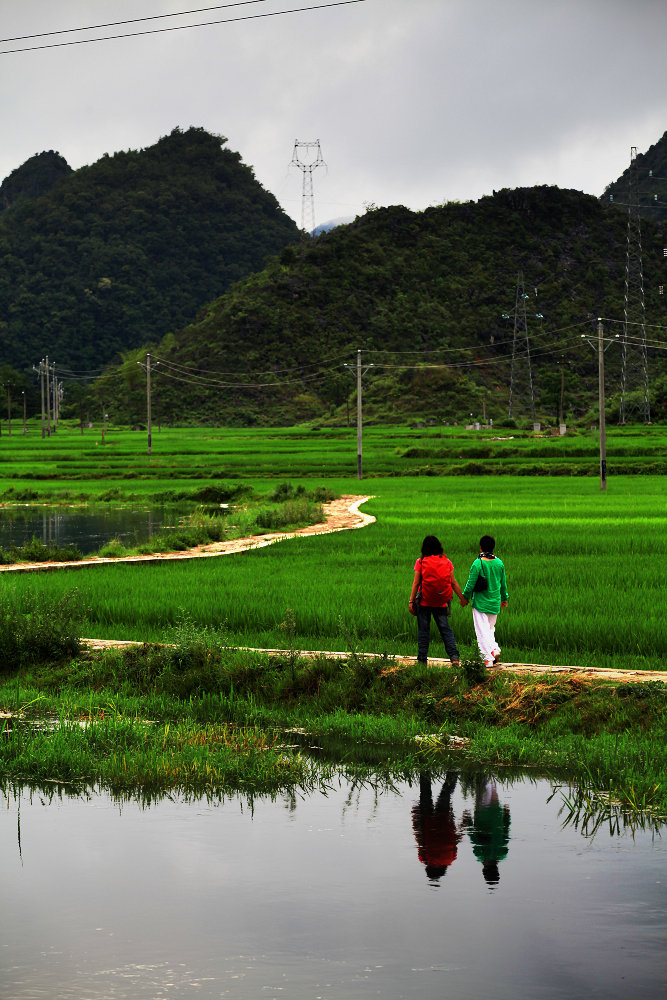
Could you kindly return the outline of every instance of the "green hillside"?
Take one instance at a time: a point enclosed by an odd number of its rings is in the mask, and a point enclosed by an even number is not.
[[[44,153],[32,158],[3,182],[0,195],[0,363],[25,371],[47,354],[63,368],[99,369],[130,348],[156,339],[194,319],[200,307],[240,279],[262,268],[267,258],[298,238],[298,230],[237,154],[225,147],[226,140],[197,128],[176,130],[147,149],[117,153],[73,172],[57,153]]]
[[[638,153],[634,164],[636,193],[641,217],[663,225],[667,219],[667,131],[659,141],[649,148],[646,153]],[[602,200],[623,209],[627,213],[630,190],[631,168],[630,164],[619,178],[605,188]]]
[[[196,322],[165,338],[153,352],[153,397],[161,419],[232,424],[285,423],[312,418],[345,420],[356,387],[345,362],[353,363],[360,348],[364,365],[375,365],[363,378],[368,418],[453,420],[507,415],[517,276],[523,274],[538,412],[555,418],[559,404],[562,365],[565,369],[565,412],[581,416],[597,399],[597,361],[581,334],[595,334],[597,316],[623,319],[626,230],[625,215],[607,203],[575,191],[540,187],[501,191],[476,203],[450,204],[416,213],[400,206],[373,210],[353,223],[281,251],[262,272],[241,281],[205,308]],[[112,401],[112,417],[120,422],[145,420],[145,380],[134,352],[96,387],[99,397]],[[646,223],[644,239],[647,322],[667,323],[666,298],[659,293],[664,238],[657,226]],[[614,345],[607,355],[608,386],[612,398],[621,355]],[[650,356],[653,395],[663,370],[660,356]],[[516,417],[528,417],[528,411],[516,398]],[[610,337],[621,327],[608,324]]]

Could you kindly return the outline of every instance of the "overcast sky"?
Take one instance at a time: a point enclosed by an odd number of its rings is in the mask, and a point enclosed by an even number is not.
[[[629,164],[631,145],[643,152],[667,131],[667,2],[658,0],[362,0],[324,9],[262,17],[256,15],[321,4],[324,0],[258,0],[200,13],[90,32],[0,44],[0,50],[229,18],[251,19],[129,38],[0,55],[1,118],[0,179],[41,150],[57,149],[75,169],[110,152],[147,147],[176,127],[201,126],[224,137],[300,225],[302,171],[289,165],[295,141],[319,140],[326,167],[314,171],[316,222],[363,213],[366,204],[403,204],[415,210],[450,200],[474,199],[503,187],[551,183],[599,195]],[[213,7],[212,0],[0,0],[2,38]]]

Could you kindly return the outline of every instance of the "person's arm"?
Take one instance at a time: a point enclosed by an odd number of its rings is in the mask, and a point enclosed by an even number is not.
[[[416,569],[413,583],[409,601],[409,608],[412,613],[414,613],[415,606],[414,603],[415,597],[421,583],[422,575],[419,569]]]
[[[460,601],[462,607],[465,607],[469,602],[476,581],[479,575],[480,569],[476,566],[477,560],[476,558],[472,564],[467,582],[463,590]]]
[[[463,599],[463,594],[460,587],[453,574],[452,575],[451,580],[452,584],[452,588],[457,597],[461,600]]]
[[[506,581],[506,577],[504,565],[502,569],[500,588],[501,590],[501,609],[507,608],[508,604],[508,598],[509,598]]]

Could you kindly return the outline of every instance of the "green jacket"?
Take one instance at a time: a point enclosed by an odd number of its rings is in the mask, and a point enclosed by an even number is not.
[[[477,557],[472,564],[468,580],[463,591],[464,597],[468,600],[472,599],[472,606],[482,612],[499,614],[501,602],[508,601],[508,595],[504,565],[497,556],[492,561],[483,560]],[[481,572],[488,579],[488,589],[484,591],[474,592],[473,588]]]

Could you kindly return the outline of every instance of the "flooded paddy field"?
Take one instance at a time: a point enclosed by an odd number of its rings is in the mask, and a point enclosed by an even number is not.
[[[42,997],[82,1000],[155,1000],[162,997],[245,998],[432,1000],[439,998],[615,998],[663,996],[667,978],[664,942],[667,931],[666,844],[659,821],[627,827],[612,813],[572,810],[569,791],[542,779],[451,772],[377,785],[358,782],[342,774],[320,791],[218,801],[170,797],[150,802],[120,801],[107,794],[69,795],[61,787],[5,791],[0,813],[2,908],[0,912],[0,996],[20,1000]]]
[[[170,505],[127,505],[91,504],[83,506],[65,506],[53,507],[33,505],[0,507],[0,548],[20,547],[35,538],[44,545],[53,544],[60,547],[76,546],[83,555],[95,553],[105,544],[116,538],[128,546],[146,540],[165,528],[176,525],[183,514],[192,509]]]

